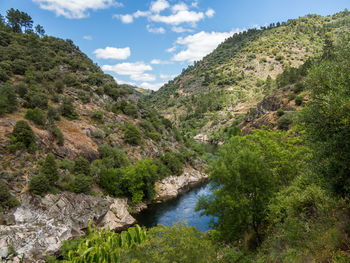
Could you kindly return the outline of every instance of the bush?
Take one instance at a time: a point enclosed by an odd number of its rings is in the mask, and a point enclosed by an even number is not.
[[[47,118],[51,121],[56,121],[60,120],[60,113],[59,109],[49,106],[48,109]]]
[[[48,192],[49,188],[49,182],[47,178],[44,175],[40,174],[36,176],[33,176],[30,181],[29,189],[32,194],[43,195]]]
[[[123,111],[126,115],[133,116],[131,117],[137,118],[138,114],[137,107],[134,105],[130,103],[129,103],[124,107]]]
[[[76,119],[78,118],[78,114],[75,112],[73,104],[73,99],[69,97],[65,97],[63,100],[60,108],[62,116],[63,116],[69,119]]]
[[[39,92],[35,92],[35,93],[32,92],[26,96],[26,101],[24,104],[25,107],[30,108],[35,108],[37,107],[41,109],[46,109],[48,106],[48,100],[47,96],[43,93]]]
[[[33,131],[26,121],[22,120],[19,120],[15,125],[12,134],[11,143],[10,148],[15,149],[26,148],[30,151],[34,151],[36,147],[35,140],[35,136]]]
[[[83,193],[88,194],[90,191],[93,180],[91,176],[87,176],[84,174],[77,174],[75,177],[73,184],[73,192],[76,193]]]
[[[141,144],[142,140],[141,139],[141,133],[139,129],[134,125],[130,123],[126,123],[124,127],[124,141],[132,145],[137,145]]]
[[[278,118],[277,125],[278,129],[283,130],[288,130],[293,122],[294,114],[290,113],[283,115],[279,120]]]
[[[147,132],[151,132],[155,129],[154,128],[151,122],[150,122],[146,120],[142,119],[141,121],[140,119],[139,125]]]
[[[90,168],[90,164],[89,161],[82,157],[77,157],[76,159],[75,157],[73,171],[76,174],[83,174],[87,176],[89,176],[91,172]]]
[[[299,106],[302,105],[304,98],[301,96],[299,96],[295,98],[295,105]]]
[[[46,177],[50,185],[55,184],[58,180],[59,176],[57,164],[54,156],[52,153],[48,153],[46,157],[42,167],[40,171],[40,174]]]
[[[150,132],[152,133],[148,133],[148,137],[152,139],[152,140],[157,142],[161,141],[162,136],[160,136],[162,135],[156,132]]]
[[[38,108],[34,108],[36,109],[28,109],[25,115],[25,118],[32,121],[37,125],[41,126],[45,126],[46,122],[46,117],[44,113]]]
[[[104,112],[101,110],[97,110],[92,112],[91,113],[91,118],[97,121],[98,121],[102,122],[104,117]]]
[[[62,81],[63,80],[57,80],[54,85],[55,85],[55,88],[56,92],[61,94],[62,92],[63,94],[64,89],[64,85]]]
[[[11,87],[9,83],[7,83],[2,86],[0,86],[0,115],[13,112],[16,108],[17,104],[17,97],[15,93],[15,91],[13,87]]]
[[[11,195],[9,191],[8,186],[5,182],[0,181],[0,211],[5,208],[11,208],[17,206],[19,203],[17,199]]]
[[[90,102],[90,93],[83,91],[79,91],[78,94],[78,98],[85,104]]]
[[[303,84],[304,83],[298,82],[293,89],[292,89],[295,94],[298,94],[304,90],[305,88]]]
[[[160,156],[160,160],[165,164],[172,173],[174,175],[180,176],[183,172],[183,164],[181,160],[174,153],[166,152],[164,155]]]
[[[282,109],[278,109],[277,112],[277,114],[280,118],[283,114],[284,116],[284,111]]]

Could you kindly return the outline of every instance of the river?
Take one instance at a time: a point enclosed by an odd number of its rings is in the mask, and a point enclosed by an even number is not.
[[[139,225],[147,227],[147,228],[155,226],[158,224],[166,225],[171,225],[175,222],[186,222],[188,226],[193,226],[202,231],[206,231],[210,229],[209,224],[211,217],[205,216],[200,216],[200,212],[196,212],[195,209],[198,199],[199,195],[211,194],[210,185],[208,182],[190,189],[187,193],[186,191],[175,198],[161,203],[153,204],[149,205],[149,207],[138,214],[134,216],[137,220]]]

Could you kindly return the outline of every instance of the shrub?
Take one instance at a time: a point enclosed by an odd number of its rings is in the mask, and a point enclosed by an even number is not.
[[[99,154],[104,166],[107,168],[119,168],[123,166],[127,166],[129,164],[129,160],[123,151],[119,149],[106,144],[99,146]]]
[[[65,97],[63,100],[60,108],[62,116],[63,116],[69,119],[76,119],[78,118],[78,114],[75,112],[73,104],[73,99],[69,97]]]
[[[48,153],[46,157],[42,167],[40,171],[40,174],[46,177],[48,181],[51,185],[56,183],[59,177],[58,169],[56,161],[54,156],[52,153]]]
[[[299,106],[302,105],[304,98],[301,96],[299,96],[295,98],[295,105]]]
[[[19,83],[15,88],[17,94],[18,92],[18,95],[22,98],[24,98],[28,92],[28,89],[25,83],[23,82]]]
[[[151,132],[155,129],[154,128],[151,122],[150,122],[146,120],[142,119],[141,121],[140,119],[139,125],[147,132]]]
[[[62,81],[63,80],[57,80],[55,83],[55,88],[56,92],[61,94],[62,92],[63,94],[64,89],[64,85]]]
[[[87,92],[83,91],[79,91],[78,94],[78,98],[85,104],[90,102],[90,94]]]
[[[30,151],[34,151],[36,147],[35,140],[35,136],[33,131],[26,121],[23,120],[19,120],[15,125],[12,134],[10,149],[11,148],[15,149],[26,148]]]
[[[43,93],[39,92],[35,92],[35,93],[32,92],[26,96],[26,101],[24,105],[25,107],[30,108],[35,108],[37,107],[41,109],[46,109],[48,106],[48,100],[47,96]]]
[[[60,120],[60,114],[59,109],[49,106],[48,109],[47,118],[52,121],[56,121]]]
[[[77,157],[76,159],[75,157],[73,171],[76,174],[83,174],[87,176],[89,176],[91,171],[90,169],[90,165],[89,161],[82,157]]]
[[[161,161],[165,164],[172,173],[173,175],[177,175],[178,176],[182,174],[183,170],[183,164],[181,161],[174,153],[166,152],[165,154],[160,157]]]
[[[46,117],[44,113],[38,108],[34,108],[36,109],[28,109],[25,115],[25,118],[32,121],[37,125],[42,126],[44,126],[46,122]]]
[[[162,137],[161,134],[160,134],[156,132],[150,132],[152,133],[148,133],[148,137],[152,139],[154,141],[158,142],[160,141]]]
[[[73,192],[76,193],[84,193],[86,194],[90,192],[91,186],[93,181],[91,176],[87,176],[84,174],[77,174],[75,177],[73,184]]]
[[[284,115],[284,112],[281,108],[277,110],[277,115],[280,116]]]
[[[294,114],[290,113],[288,114],[283,115],[279,120],[278,118],[277,125],[278,129],[283,130],[288,130],[293,121],[293,118]]]
[[[32,194],[43,195],[49,190],[49,182],[47,178],[44,175],[40,174],[36,176],[34,176],[32,177],[30,181],[29,189]]]
[[[303,91],[305,87],[304,87],[303,83],[299,82],[298,82],[293,89],[293,92],[296,94],[298,94]]]
[[[16,108],[17,104],[17,99],[14,88],[9,85],[11,84],[7,83],[2,86],[0,86],[0,115],[13,112]]]
[[[102,122],[104,117],[104,112],[101,110],[97,110],[92,112],[91,113],[91,118],[97,121],[98,121]]]
[[[137,107],[134,105],[130,103],[129,103],[124,107],[123,111],[126,115],[133,116],[131,117],[137,118],[138,114]]]
[[[139,129],[134,125],[130,123],[126,123],[124,127],[124,141],[132,145],[137,145],[141,144],[142,140],[141,139],[141,133]]]
[[[11,195],[9,191],[8,186],[5,182],[0,181],[0,211],[4,208],[11,208],[17,206],[19,203],[17,199]]]

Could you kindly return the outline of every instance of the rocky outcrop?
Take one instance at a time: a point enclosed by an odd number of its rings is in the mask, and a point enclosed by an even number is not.
[[[128,212],[127,199],[115,199],[105,200],[101,198],[80,194],[76,194],[65,192],[57,195],[48,194],[43,198],[28,196],[24,198],[21,206],[16,209],[13,215],[14,219],[11,225],[0,225],[0,255],[4,260],[9,256],[10,250],[14,250],[18,255],[18,259],[24,255],[26,262],[30,262],[44,260],[47,253],[52,253],[56,252],[60,249],[62,241],[70,239],[76,236],[81,236],[91,220],[101,227],[109,227],[114,230],[136,223]]]
[[[176,197],[180,192],[192,185],[202,182],[207,179],[208,179],[208,175],[200,172],[192,168],[185,168],[183,174],[179,176],[172,176],[165,178],[159,182],[156,183],[156,196],[153,201],[161,201],[172,198]]]

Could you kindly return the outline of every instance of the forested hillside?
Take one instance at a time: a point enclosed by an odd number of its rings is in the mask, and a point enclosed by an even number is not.
[[[38,25],[33,29],[33,22],[29,14],[12,9],[7,12],[6,19],[1,16],[0,27],[0,116],[1,191],[0,210],[19,205],[14,196],[21,200],[21,196],[29,191],[34,194],[44,195],[49,192],[71,191],[76,193],[97,194],[107,193],[113,196],[127,196],[135,203],[154,197],[154,182],[170,175],[181,175],[185,167],[191,167],[190,163],[198,168],[202,166],[197,152],[185,146],[182,138],[169,120],[161,116],[141,100],[142,95],[130,87],[116,83],[112,76],[106,74],[83,53],[70,39],[65,40],[46,35],[43,27]],[[191,142],[186,143],[191,147]]]
[[[184,133],[193,136],[200,134],[205,135],[205,139],[209,140],[214,131],[218,132],[221,128],[229,127],[233,123],[241,123],[250,109],[255,107],[264,97],[274,94],[278,88],[284,86],[283,80],[277,77],[281,73],[288,70],[292,72],[298,67],[310,59],[321,54],[326,36],[336,41],[339,32],[349,32],[350,16],[348,10],[331,16],[308,15],[297,19],[292,19],[282,23],[278,22],[259,29],[251,29],[235,34],[217,47],[213,52],[183,71],[178,77],[166,84],[158,91],[152,94],[149,99],[163,115],[173,120]],[[291,96],[291,102],[295,99]]]

